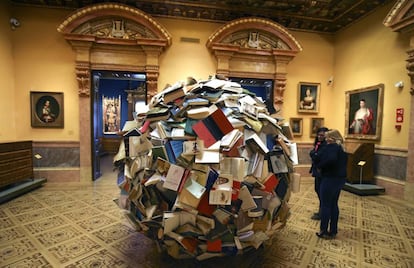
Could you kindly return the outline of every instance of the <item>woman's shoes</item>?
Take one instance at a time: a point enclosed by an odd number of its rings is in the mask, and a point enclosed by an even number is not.
[[[336,237],[336,233],[328,232],[328,234],[330,237],[330,239],[335,239]]]
[[[313,220],[320,220],[320,214],[318,213],[314,213],[311,218]]]
[[[327,232],[321,232],[323,231],[316,233],[316,235],[320,238],[328,240],[329,239],[334,239],[336,236],[336,234],[331,234]]]

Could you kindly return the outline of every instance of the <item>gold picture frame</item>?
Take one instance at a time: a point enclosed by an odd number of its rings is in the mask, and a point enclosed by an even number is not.
[[[310,137],[316,137],[318,129],[324,126],[324,118],[320,117],[313,117],[312,119],[311,117],[310,128]]]
[[[301,118],[290,118],[290,122],[289,123],[291,127],[293,135],[294,136],[302,136],[303,134],[303,119]]]
[[[384,83],[345,92],[346,96],[345,127],[345,138],[349,139],[368,140],[381,140],[382,117],[384,93]]]
[[[30,91],[31,109],[31,126],[34,128],[64,128],[64,104],[63,93],[57,92],[40,92]]]
[[[300,82],[298,86],[298,100],[297,109],[299,113],[315,113],[315,114],[319,112],[320,89],[320,83],[304,82]]]

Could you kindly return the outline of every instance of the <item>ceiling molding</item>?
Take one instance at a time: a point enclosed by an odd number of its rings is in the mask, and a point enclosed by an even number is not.
[[[140,10],[155,17],[162,17],[186,19],[201,21],[222,22],[226,22],[247,17],[258,17],[271,20],[290,30],[294,30],[332,34],[354,23],[384,5],[396,1],[394,0],[356,0],[352,1],[334,0],[280,0],[276,1],[260,0],[241,0],[239,1],[231,0],[147,0],[136,1],[137,0],[112,0],[112,3],[120,3]],[[61,8],[74,10],[86,7],[93,4],[104,3],[109,3],[105,0],[81,0],[73,1],[51,0],[46,1],[42,0],[9,0],[14,5],[19,5],[54,8]]]

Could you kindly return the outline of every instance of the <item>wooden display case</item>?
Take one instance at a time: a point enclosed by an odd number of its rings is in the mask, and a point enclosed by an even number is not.
[[[374,179],[374,172],[373,168],[374,158],[374,143],[358,143],[348,142],[344,144],[345,150],[348,155],[347,170],[347,181],[351,183],[359,183],[361,174],[361,166],[359,165],[360,161],[364,161],[365,163],[362,167],[362,183],[372,183]]]

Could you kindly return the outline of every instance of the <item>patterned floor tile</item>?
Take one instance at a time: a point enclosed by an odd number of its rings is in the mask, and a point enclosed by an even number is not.
[[[356,241],[360,241],[361,239],[362,234],[362,230],[359,228],[354,227],[356,226],[348,226],[341,224],[340,224],[338,230],[337,238],[340,239],[351,239]]]
[[[30,221],[41,220],[39,219],[50,217],[54,215],[54,213],[52,210],[48,209],[37,209],[39,210],[35,210],[25,213],[21,214],[16,216],[16,218],[19,222],[24,223]]]
[[[358,252],[359,242],[349,239],[340,239],[340,237],[338,237],[338,239],[327,240],[321,239],[317,239],[316,245],[315,245],[317,249],[319,249],[328,254],[332,255],[341,255],[344,257],[351,259],[357,259],[358,255]]]
[[[99,214],[97,215],[87,219],[76,222],[76,224],[87,231],[93,231],[103,227],[107,226],[116,222],[118,221],[102,214]]]
[[[108,250],[102,250],[98,252],[81,259],[81,260],[77,261],[72,264],[66,266],[64,266],[68,268],[89,267],[109,267],[113,268],[120,267],[128,267],[128,264],[126,262],[110,253]]]
[[[402,214],[396,213],[398,219],[401,224],[401,225],[405,226],[412,227],[414,226],[414,217],[411,216],[414,215],[414,212],[412,215]]]
[[[382,250],[382,249],[370,246],[364,246],[363,251],[363,262],[369,264],[375,265],[377,267],[394,267],[409,268],[414,267],[414,259],[412,255],[411,256],[402,254],[392,251]]]
[[[102,212],[106,212],[116,210],[114,209],[119,210],[118,206],[112,201],[110,200],[105,200],[105,202],[95,203],[93,206],[97,209]]]
[[[355,259],[351,259],[340,257],[342,258],[338,258],[337,255],[332,255],[324,251],[314,250],[310,259],[310,261],[306,266],[306,267],[311,268],[328,267],[343,268],[355,268],[359,267],[358,265],[358,261]]]
[[[24,238],[22,239],[16,240],[12,243],[8,243],[0,245],[0,263],[3,263],[13,258],[19,258],[26,254],[31,252],[35,252],[37,249],[33,242],[29,239],[28,238]]]
[[[375,210],[369,210],[363,209],[362,212],[362,217],[365,218],[369,218],[370,220],[383,221],[381,222],[393,223],[392,214],[390,213],[386,213],[381,211]]]
[[[118,224],[111,225],[107,227],[94,232],[92,234],[107,244],[109,244],[120,239],[125,237],[131,234],[136,232],[135,230],[130,227],[120,223],[116,223]]]
[[[339,221],[341,224],[352,225],[350,226],[355,226],[357,223],[358,218],[355,216],[349,214],[341,213],[342,212],[341,210],[339,217]]]
[[[22,268],[29,268],[36,267],[49,268],[53,268],[54,266],[50,263],[48,261],[45,256],[44,256],[40,253],[35,253],[24,258],[10,263],[1,267],[9,268],[13,268],[17,267]]]
[[[112,245],[112,249],[120,251],[124,255],[132,259],[145,259],[145,257],[149,252],[153,251],[154,241],[143,235],[139,233],[134,233],[122,239],[121,239]]]
[[[362,219],[362,226],[365,230],[374,231],[381,233],[385,233],[390,235],[399,236],[400,234],[395,224],[389,223],[385,223],[381,221],[376,221],[368,219]]]
[[[58,216],[54,216],[49,218],[45,218],[41,220],[26,224],[22,225],[26,228],[26,230],[32,234],[35,234],[61,226],[65,224],[66,224],[66,220],[62,217]]]
[[[54,194],[53,193],[45,192],[49,195],[42,196],[38,196],[37,199],[38,200],[43,203],[48,204],[58,205],[65,204],[69,202],[76,201],[72,196],[66,194],[62,191],[58,191],[58,192]]]
[[[65,225],[51,231],[39,234],[35,236],[40,243],[44,246],[46,247],[50,247],[62,242],[66,241],[81,235],[83,233],[82,232],[72,226],[68,225]]]
[[[11,227],[15,225],[15,223],[9,218],[0,218],[0,229],[3,229]]]
[[[295,243],[290,241],[280,241],[280,243],[273,243],[271,247],[265,248],[266,252],[265,251],[265,256],[270,259],[280,261],[284,263],[289,263],[295,265],[299,265],[302,263],[307,247],[299,243]]]
[[[289,237],[289,240],[298,242],[299,243],[306,245],[310,243],[314,235],[315,235],[313,231],[311,231],[308,229],[304,229],[300,226],[295,225],[288,223],[287,224],[282,230],[281,230],[279,234],[275,236],[278,237],[285,235],[287,236],[285,237]]]
[[[414,242],[414,226],[411,226],[411,228],[409,227],[402,227],[403,230],[405,235],[409,240],[413,240]]]
[[[366,231],[364,232],[363,233],[363,242],[370,245],[399,252],[402,253],[409,254],[409,249],[407,249],[405,244],[403,240],[399,238],[382,234]]]
[[[0,209],[0,218],[3,218],[8,217],[8,216],[5,211],[5,210]]]
[[[384,213],[390,213],[390,209],[389,206],[386,205],[381,202],[375,201],[368,199],[362,199],[361,206],[362,204],[362,209],[365,209],[369,211],[373,210],[380,211]]]
[[[63,213],[63,215],[73,221],[78,221],[82,220],[101,214],[101,212],[95,209],[88,206],[86,206],[73,211]]]
[[[78,201],[71,201],[66,203],[55,205],[53,205],[53,210],[58,213],[64,213],[70,211],[81,209],[86,207],[87,209],[88,205],[87,204],[81,201],[77,200]]]
[[[12,214],[16,215],[26,213],[45,208],[45,206],[39,202],[35,201],[31,202],[25,202],[19,203],[15,205],[8,208],[8,209]]]
[[[0,267],[134,267],[163,267],[170,268],[204,267],[208,268],[231,267],[243,268],[248,267],[290,267],[294,268],[311,267],[347,267],[366,268],[389,267],[413,267],[414,245],[414,206],[384,195],[374,196],[360,196],[342,191],[339,201],[340,213],[338,234],[335,240],[326,241],[316,238],[315,233],[319,228],[320,222],[309,219],[318,208],[318,202],[312,180],[301,184],[300,191],[291,195],[290,200],[291,214],[286,226],[274,235],[272,239],[260,249],[246,252],[242,255],[207,260],[200,263],[193,260],[176,260],[169,256],[162,248],[159,250],[153,240],[133,230],[120,210],[112,200],[120,192],[115,183],[116,173],[93,182],[77,184],[73,183],[48,183],[38,189],[0,205]]]
[[[24,237],[26,235],[25,232],[22,227],[18,226],[12,226],[14,227],[6,228],[1,228],[0,237],[0,244],[8,242],[12,240]]]
[[[86,256],[91,254],[93,251],[102,248],[99,244],[95,242],[91,239],[85,236],[82,236],[58,245],[47,250],[52,254],[52,255],[58,259],[60,263],[64,263],[82,256],[86,257]]]

